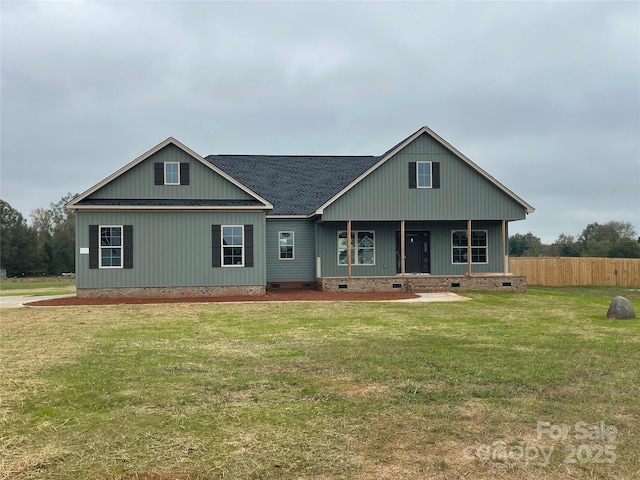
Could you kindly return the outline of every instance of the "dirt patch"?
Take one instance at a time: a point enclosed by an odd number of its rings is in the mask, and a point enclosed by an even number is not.
[[[255,296],[176,297],[137,297],[115,298],[90,298],[68,297],[43,300],[25,303],[25,306],[72,306],[95,305],[142,304],[183,303],[210,303],[233,302],[299,301],[390,301],[417,298],[417,294],[401,292],[326,292],[315,290],[284,290],[268,291],[267,295]]]

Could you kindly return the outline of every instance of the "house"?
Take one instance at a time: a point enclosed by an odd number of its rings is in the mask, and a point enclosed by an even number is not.
[[[423,127],[380,156],[322,156],[210,155],[204,158],[174,138],[168,138],[77,197],[67,207],[76,211],[76,267],[78,296],[122,296],[261,295],[269,288],[297,287],[352,291],[413,291],[483,289],[525,291],[526,279],[508,274],[507,240],[509,222],[523,219],[535,209],[427,127]]]

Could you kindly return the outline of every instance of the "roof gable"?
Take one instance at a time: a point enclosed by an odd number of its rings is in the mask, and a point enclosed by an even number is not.
[[[226,206],[233,208],[256,208],[269,209],[273,206],[266,200],[238,181],[216,167],[173,137],[169,137],[165,140],[86,191],[68,204],[68,208],[168,208],[190,209],[197,208],[219,208]],[[193,187],[189,190],[179,187],[158,189],[153,187],[153,171],[154,163],[163,161],[188,162],[195,170],[196,175],[191,175]],[[211,174],[220,181],[211,183]],[[136,174],[142,178],[135,181]]]
[[[415,203],[396,201],[389,189],[401,187],[399,180],[393,185],[373,179],[398,157],[404,163],[421,138],[429,140],[429,150],[414,151],[424,162],[424,155],[444,155],[466,168],[450,170],[451,179],[462,171],[489,184],[489,197],[492,202],[509,204],[510,211],[519,210],[521,215],[535,211],[531,206],[427,127],[423,127],[380,156],[287,156],[265,155],[210,155],[205,159],[171,136],[83,193],[67,205],[71,209],[92,208],[166,209],[171,208],[183,209],[240,208],[271,210],[272,215],[309,217],[315,215],[325,215],[325,210],[331,208],[332,212],[342,209],[347,216],[347,203],[340,200],[346,196],[356,198],[350,192],[360,191],[360,206],[369,201],[380,203],[382,196],[388,196],[387,202],[414,215],[425,215],[425,209]],[[133,179],[142,169],[151,167],[164,158],[174,162],[186,160],[197,168],[196,182],[200,182],[200,187],[187,190],[172,188],[145,190],[150,174],[139,175],[143,180],[137,183]],[[459,208],[457,214],[471,210]],[[335,209],[338,202],[343,206]],[[207,172],[215,173],[212,178]]]
[[[427,134],[445,149],[450,152],[466,164],[473,170],[486,179],[498,189],[524,208],[527,213],[532,213],[535,209],[529,204],[506,187],[437,134],[426,126],[423,126],[417,131],[396,145],[379,157],[377,162],[368,169],[363,172],[348,185],[339,191],[317,209],[315,213],[320,215],[323,214],[324,210],[335,202],[372,173],[378,169],[422,135]]]

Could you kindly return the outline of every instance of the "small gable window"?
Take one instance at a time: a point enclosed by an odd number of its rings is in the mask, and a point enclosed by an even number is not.
[[[190,185],[189,162],[156,162],[154,165],[154,181],[155,185]]]
[[[164,185],[179,185],[180,183],[179,167],[179,163],[175,162],[164,162]]]
[[[279,260],[294,260],[294,232],[290,231],[282,231],[278,232],[279,242]]]
[[[432,166],[431,162],[416,162],[417,166],[417,188],[432,188]]]
[[[488,247],[487,238],[487,231],[483,230],[473,230],[471,233],[471,259],[473,264],[487,264],[487,251]],[[468,263],[469,244],[467,231],[461,230],[452,232],[452,263]]]
[[[440,162],[435,162],[421,161],[419,162],[409,162],[408,167],[408,173],[409,175],[408,182],[409,189],[424,188],[440,189]]]

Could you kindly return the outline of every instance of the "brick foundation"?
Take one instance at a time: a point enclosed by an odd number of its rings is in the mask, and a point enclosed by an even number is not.
[[[526,277],[522,276],[495,274],[486,275],[454,276],[419,275],[413,276],[369,277],[323,277],[316,282],[304,283],[280,283],[280,288],[317,288],[322,291],[371,292],[437,292],[474,290],[489,291],[526,292]],[[77,295],[80,298],[160,297],[184,298],[189,297],[240,296],[260,296],[266,294],[266,287],[273,288],[270,282],[267,286],[258,285],[246,286],[210,286],[188,287],[133,287],[111,288],[77,288]]]
[[[291,289],[301,290],[304,289],[311,289],[316,290],[318,289],[318,285],[316,281],[309,282],[267,282],[267,289],[273,290],[278,289],[284,290]]]
[[[135,297],[170,297],[174,298],[193,297],[237,296],[258,296],[265,295],[266,291],[265,286],[259,285],[253,285],[249,286],[210,286],[188,287],[133,287],[111,288],[77,288],[77,297],[82,298],[112,298]]]
[[[469,290],[488,291],[526,292],[526,277],[522,276],[496,274],[488,275],[454,276],[419,275],[413,276],[373,277],[353,277],[349,279],[345,277],[326,277],[319,280],[320,291],[328,291],[369,292],[376,291],[381,292],[396,291],[417,293],[459,291]]]

